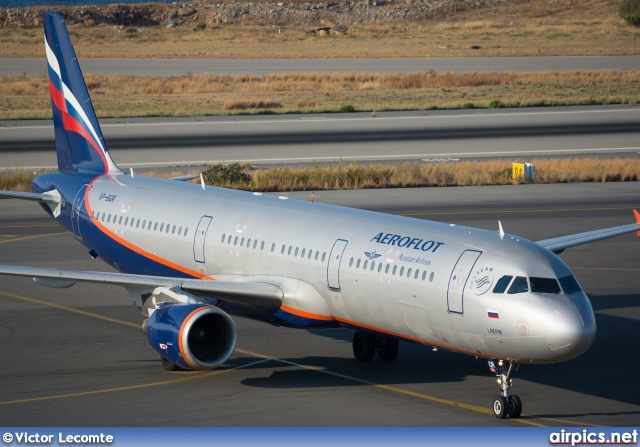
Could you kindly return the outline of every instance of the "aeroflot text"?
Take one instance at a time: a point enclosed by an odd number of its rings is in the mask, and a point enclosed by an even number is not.
[[[80,434],[76,435],[68,434],[64,434],[59,432],[57,438],[58,444],[109,444],[113,443],[114,439],[113,435],[106,435],[102,433],[98,434]],[[19,433],[15,433],[14,438],[17,444],[49,444],[55,442],[54,438],[55,434],[30,434],[26,432]],[[4,438],[5,442],[9,439]]]
[[[432,240],[426,240],[419,238],[412,238],[408,236],[404,236],[388,233],[380,233],[370,240],[375,241],[381,244],[392,245],[400,247],[413,248],[414,250],[429,251],[435,253],[438,248],[445,243],[441,242],[437,242]]]

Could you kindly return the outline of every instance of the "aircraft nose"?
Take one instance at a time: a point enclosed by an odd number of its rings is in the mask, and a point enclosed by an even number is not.
[[[591,345],[595,338],[596,330],[595,319],[591,307],[585,308],[581,313],[573,304],[566,304],[557,308],[548,314],[544,320],[544,330],[545,338],[554,358],[558,360],[566,360],[577,356],[585,352]]]

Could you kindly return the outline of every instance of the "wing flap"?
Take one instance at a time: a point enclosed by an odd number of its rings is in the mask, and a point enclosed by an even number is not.
[[[32,277],[40,284],[55,287],[68,287],[75,282],[83,282],[122,286],[123,287],[145,289],[161,287],[177,287],[186,291],[204,294],[226,301],[259,307],[278,308],[284,295],[281,289],[276,285],[264,282],[216,281],[205,281],[197,279],[190,279],[103,272],[12,266],[0,266],[0,274],[5,275],[28,277]]]
[[[535,242],[555,253],[560,253],[566,249],[585,244],[613,237],[634,232],[640,236],[640,214],[637,210],[633,210],[637,223],[591,231],[537,241]]]

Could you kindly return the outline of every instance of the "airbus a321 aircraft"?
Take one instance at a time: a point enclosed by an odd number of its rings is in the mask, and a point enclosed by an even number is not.
[[[120,273],[0,266],[1,274],[33,277],[38,284],[59,288],[70,287],[79,281],[124,286],[144,317],[143,330],[166,369],[215,369],[233,354],[238,336],[234,322],[224,308],[228,302],[237,311],[249,310],[252,316],[276,325],[307,329],[343,327],[354,330],[353,353],[358,360],[369,361],[376,355],[384,361],[396,359],[399,339],[485,358],[500,382],[500,394],[493,399],[495,416],[519,418],[523,407],[518,396],[510,393],[512,374],[520,363],[549,363],[571,359],[588,350],[597,332],[592,305],[567,266],[556,254],[570,247],[640,230],[640,213],[634,224],[534,242],[504,234],[501,227],[495,232],[228,189],[141,176],[120,171],[109,155],[61,14],[44,11],[43,17],[58,166],[58,172],[43,174],[34,179],[31,193],[0,191],[0,197],[34,200],[89,250],[89,254],[115,267]]]

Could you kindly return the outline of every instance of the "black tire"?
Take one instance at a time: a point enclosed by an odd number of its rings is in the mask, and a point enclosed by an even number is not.
[[[358,360],[367,362],[372,360],[375,354],[376,350],[376,337],[373,335],[365,333],[358,331],[356,331],[353,338],[352,345],[354,357]]]
[[[507,403],[506,399],[502,396],[496,396],[494,399],[492,409],[493,407],[493,412],[496,417],[500,419],[504,419],[507,414]]]
[[[521,399],[516,395],[510,395],[508,399],[507,413],[510,418],[520,418],[522,411],[522,406]]]
[[[377,337],[376,352],[379,358],[384,361],[392,361],[396,359],[398,355],[399,349],[399,342],[397,339],[385,337]]]
[[[170,361],[163,356],[161,356],[161,361],[163,368],[167,371],[180,371],[181,367]]]

